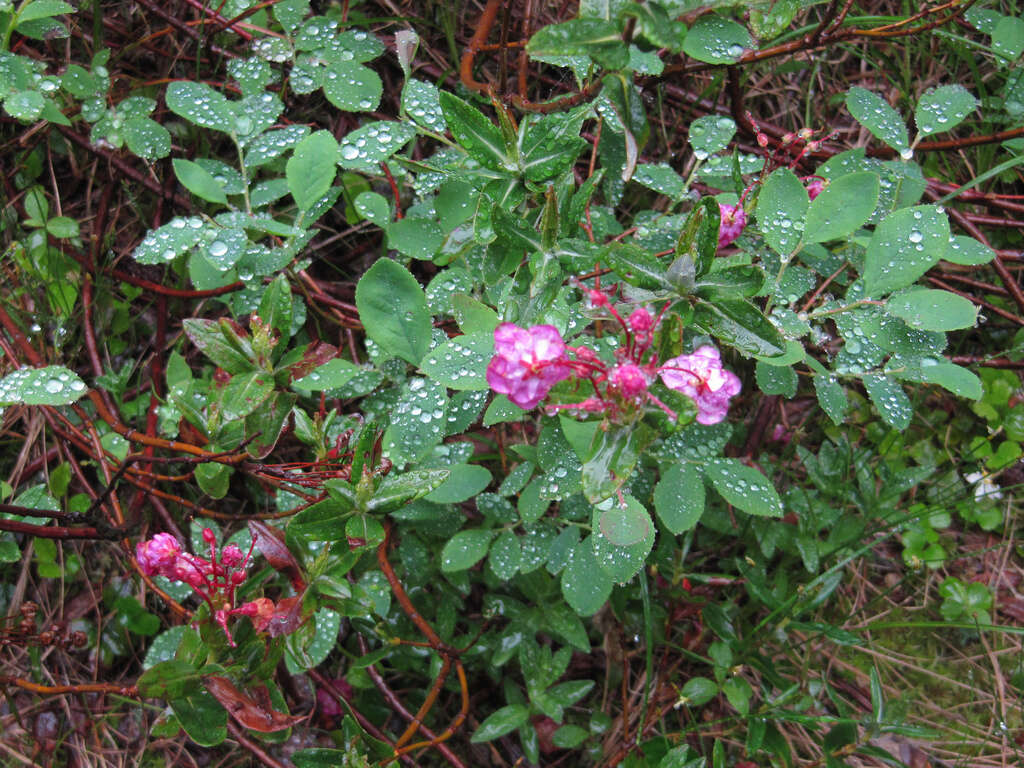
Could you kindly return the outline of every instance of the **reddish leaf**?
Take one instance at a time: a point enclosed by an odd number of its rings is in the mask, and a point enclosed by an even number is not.
[[[330,360],[337,357],[339,350],[332,345],[317,341],[312,343],[306,348],[301,359],[288,367],[294,380],[300,379]]]
[[[208,690],[237,722],[245,728],[259,732],[266,733],[284,730],[305,719],[304,715],[293,716],[274,711],[270,706],[269,696],[264,688],[259,702],[237,689],[227,677],[210,675],[202,678]]]
[[[250,530],[256,546],[274,569],[286,575],[297,592],[305,591],[306,583],[298,563],[285,544],[285,537],[283,532],[255,519],[250,522]]]
[[[295,631],[301,624],[303,620],[302,603],[302,595],[283,599],[277,602],[273,613],[266,627],[266,632],[272,637],[287,635]]]

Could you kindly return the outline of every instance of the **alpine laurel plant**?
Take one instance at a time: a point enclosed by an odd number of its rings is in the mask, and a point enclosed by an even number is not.
[[[347,679],[318,681],[320,691],[373,688],[372,664],[421,671],[424,648],[400,638],[423,627],[387,556],[394,553],[410,592],[432,589],[437,690],[462,649],[491,673],[517,661],[521,683],[502,686],[503,705],[479,720],[471,741],[489,742],[516,732],[527,760],[539,763],[538,723],[551,721],[557,746],[579,747],[590,737],[571,710],[596,687],[570,664],[600,639],[600,613],[610,601],[622,610],[639,593],[651,648],[649,581],[660,563],[682,561],[699,528],[753,534],[765,560],[793,543],[815,588],[789,595],[753,557],[737,558],[738,571],[766,606],[798,617],[820,604],[838,584],[839,571],[820,562],[842,527],[833,477],[856,475],[858,508],[889,522],[882,509],[924,477],[868,467],[870,456],[837,438],[816,456],[797,451],[817,493],[791,494],[777,466],[740,456],[731,439],[746,428],[738,407],[753,389],[788,400],[810,392],[833,426],[843,425],[864,391],[878,418],[896,432],[909,428],[915,411],[905,385],[933,385],[970,401],[983,398],[982,380],[947,356],[947,332],[972,328],[980,318],[972,301],[920,282],[939,261],[978,266],[994,258],[993,250],[969,236],[953,235],[943,206],[923,201],[926,180],[914,154],[920,140],[952,129],[979,105],[968,89],[948,84],[923,93],[913,114],[913,135],[901,115],[874,91],[852,87],[845,109],[892,154],[869,157],[863,146],[834,153],[828,137],[810,128],[783,136],[775,152],[753,122],[759,153],[740,152],[734,119],[713,113],[686,125],[689,150],[680,169],[643,159],[651,128],[637,76],[661,72],[660,49],[713,65],[734,64],[756,44],[743,24],[711,11],[687,26],[655,3],[626,4],[617,16],[583,3],[579,18],[537,30],[524,48],[531,59],[566,68],[586,98],[529,109],[421,79],[414,31],[396,33],[392,44],[293,0],[260,9],[272,30],[227,64],[229,88],[181,78],[161,94],[171,117],[158,123],[155,93],[110,94],[109,50],[54,77],[8,47],[12,35],[55,34],[65,3],[35,0],[12,8],[0,1],[0,101],[14,120],[71,124],[64,111],[89,124],[92,144],[133,154],[153,170],[163,158],[187,196],[130,251],[140,267],[165,266],[214,301],[182,324],[183,338],[168,356],[154,431],[208,459],[194,464],[198,514],[245,482],[283,529],[259,523],[229,539],[214,525],[194,526],[190,552],[166,532],[136,543],[137,570],[169,599],[200,600],[188,623],[157,636],[137,690],[170,705],[157,733],[185,732],[206,747],[227,739],[229,716],[269,740],[284,740],[297,721],[272,677],[280,662],[292,673],[314,670],[341,648]],[[324,257],[311,245],[330,214],[340,211],[347,225],[379,233],[380,242],[348,302],[308,290],[307,273]],[[696,677],[680,690],[680,705],[699,706],[719,693],[745,718],[756,692],[735,670],[743,661],[727,608],[709,605],[702,616],[720,639],[708,651],[715,680]],[[66,367],[18,370],[0,380],[0,405],[74,405],[87,385]],[[906,560],[942,559],[934,513],[901,519]],[[952,579],[942,583],[944,615],[988,619],[991,596]],[[34,201],[25,225],[41,231],[37,245],[78,235]],[[381,65],[394,55],[401,75],[396,115],[383,115]],[[290,432],[307,453],[289,472],[265,462]],[[312,337],[306,327],[323,316],[362,334],[334,344]],[[317,125],[296,119],[285,106],[291,96],[324,100]],[[795,9],[777,30],[760,9],[753,18],[768,39],[789,25]],[[1020,108],[1021,77],[1006,84],[1006,111]],[[484,584],[483,617],[470,614],[467,602],[476,584]],[[360,657],[337,642],[344,625],[359,634]],[[800,535],[775,534],[786,516],[799,517]],[[274,571],[282,577],[277,600],[261,593]],[[689,748],[677,746],[661,766],[683,765]],[[257,550],[270,568],[250,575]],[[609,726],[595,715],[587,725],[594,734]],[[345,734],[363,732],[343,714]],[[796,169],[822,157],[809,175]]]

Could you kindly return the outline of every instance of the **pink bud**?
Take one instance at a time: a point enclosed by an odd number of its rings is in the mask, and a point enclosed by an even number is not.
[[[747,217],[744,209],[741,204],[730,206],[719,202],[721,216],[718,243],[718,248],[724,248],[737,239],[743,230],[747,222]]]
[[[638,307],[628,316],[628,324],[633,331],[638,334],[645,334],[651,331],[653,324],[653,317],[649,311],[642,307]]]
[[[640,367],[631,363],[627,363],[617,366],[612,372],[610,378],[612,387],[622,394],[626,399],[635,399],[641,396],[646,392],[649,382]]]
[[[204,541],[208,544],[216,544],[216,537],[214,533],[211,528],[207,527],[202,530],[202,537]]]
[[[229,544],[222,549],[220,562],[227,567],[232,568],[241,564],[245,560],[244,555],[238,546],[233,544]]]
[[[806,182],[806,187],[810,200],[814,200],[826,187],[826,183],[824,179],[817,177],[812,177]]]

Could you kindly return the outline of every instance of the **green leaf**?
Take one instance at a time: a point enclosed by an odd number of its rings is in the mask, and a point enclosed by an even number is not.
[[[411,78],[405,82],[402,93],[402,109],[417,123],[427,129],[441,134],[446,130],[447,126],[441,110],[438,88],[434,84]]]
[[[889,214],[878,226],[867,249],[863,276],[866,292],[872,296],[878,296],[911,285],[941,259],[945,257],[949,248],[950,236],[948,219],[933,206],[917,206],[897,210]]]
[[[509,162],[506,152],[504,140],[499,129],[478,110],[447,91],[442,91],[439,95],[442,111],[452,134],[461,147],[473,158],[486,167],[496,170],[507,169]]]
[[[598,525],[601,535],[614,545],[624,547],[635,544],[650,535],[652,523],[649,515],[645,508],[635,498],[628,496],[624,507],[618,503],[607,505],[597,514]]]
[[[409,271],[390,259],[382,258],[376,261],[358,282],[356,289],[356,303],[360,318],[368,335],[388,354],[399,357],[414,365],[419,363],[428,350],[432,332],[432,324],[423,289]]]
[[[647,251],[639,246],[630,243],[612,242],[602,248],[596,256],[596,260],[608,265],[629,284],[650,290],[657,290],[667,288],[668,284],[665,278],[666,268]]]
[[[170,700],[170,706],[185,732],[196,744],[206,747],[218,746],[227,738],[227,712],[213,696],[204,689],[188,696]]]
[[[336,164],[338,145],[332,134],[326,130],[320,130],[304,138],[296,147],[286,166],[286,175],[289,189],[300,211],[306,211],[313,207],[329,190],[336,174]]]
[[[835,378],[823,375],[816,375],[813,380],[818,401],[824,411],[837,426],[843,423],[848,403],[844,389]]]
[[[134,259],[140,264],[163,264],[171,261],[197,244],[203,237],[205,229],[203,220],[198,217],[174,217],[171,221],[155,230],[150,230],[132,254]]]
[[[970,300],[947,291],[921,288],[915,288],[890,297],[885,307],[887,312],[900,318],[910,327],[923,330],[936,331],[948,331],[973,327],[977,321],[978,309]]]
[[[809,205],[809,196],[803,184],[789,168],[778,168],[766,179],[759,194],[756,207],[759,228],[769,246],[779,254],[785,256],[791,256],[800,244]]]
[[[445,243],[445,235],[439,224],[432,219],[417,217],[408,217],[389,223],[387,227],[388,246],[397,250],[404,255],[415,259],[430,260]]]
[[[399,475],[390,474],[379,487],[365,510],[377,514],[391,513],[402,506],[423,497],[441,485],[449,477],[450,469],[429,469],[406,472]]]
[[[645,535],[639,540],[626,546],[617,546],[602,532],[601,519],[609,508],[619,503],[617,499],[612,499],[595,506],[593,510],[591,522],[594,533],[589,540],[594,551],[594,555],[599,567],[603,571],[616,583],[625,584],[637,574],[643,566],[653,546],[655,534],[648,515],[646,520],[647,524]],[[635,505],[641,509],[642,505],[631,496],[625,496],[627,505]]]
[[[743,716],[749,715],[750,704],[750,700],[753,694],[750,684],[743,678],[739,677],[730,677],[723,683],[722,690],[730,704]]]
[[[846,101],[847,108],[856,120],[866,127],[877,138],[899,152],[909,151],[909,140],[906,127],[898,112],[879,96],[863,88],[855,86],[848,91]]]
[[[248,351],[235,329],[227,321],[220,323],[214,320],[194,318],[183,320],[183,328],[189,339],[212,361],[232,375],[245,371],[251,371],[256,367],[246,352]]]
[[[947,261],[962,265],[974,266],[989,263],[995,256],[995,252],[990,248],[974,238],[963,235],[958,235],[951,238],[947,252],[943,257]]]
[[[514,731],[528,721],[530,710],[525,704],[511,704],[496,711],[486,718],[472,735],[470,741],[474,743],[481,743],[493,740]]]
[[[642,164],[638,165],[633,175],[632,180],[668,197],[674,201],[680,200],[686,191],[685,182],[681,176],[667,164]]]
[[[756,48],[754,43],[746,29],[736,22],[713,13],[708,13],[699,17],[687,34],[683,42],[683,52],[694,59],[713,64],[731,64],[740,59],[746,49]]]
[[[935,88],[931,88],[922,95],[915,111],[915,121],[920,136],[925,136],[950,130],[964,120],[978,105],[977,99],[961,85],[946,85]]]
[[[63,366],[55,365],[37,369],[23,368],[15,371],[0,379],[0,407],[13,404],[58,406],[74,403],[86,393],[87,386],[74,372]]]
[[[663,525],[674,535],[683,533],[695,527],[703,514],[705,503],[705,489],[698,471],[686,464],[679,463],[672,465],[664,471],[654,490],[654,503],[656,512]]]
[[[18,24],[65,14],[70,14],[75,12],[74,7],[61,0],[33,0],[18,11],[17,16]]]
[[[870,172],[858,172],[845,175],[831,181],[811,203],[807,215],[804,237],[804,243],[823,242],[847,237],[864,224],[871,216],[877,205],[880,188],[879,176]]]
[[[293,382],[293,386],[299,389],[314,391],[324,391],[341,387],[363,370],[360,367],[346,360],[339,358],[333,358],[315,369],[307,375],[298,380]]]
[[[311,625],[312,631],[305,633],[294,633],[286,640],[284,657],[286,666],[291,674],[297,674],[320,665],[337,644],[341,620],[341,614],[326,608],[321,608],[315,612]],[[301,646],[292,639],[297,637],[302,637]]]
[[[170,154],[172,146],[170,133],[160,124],[147,117],[134,117],[125,121],[123,128],[123,134],[125,142],[129,150],[138,157],[151,161],[165,157]]]
[[[786,350],[786,343],[780,333],[758,308],[746,300],[721,298],[712,303],[702,300],[698,301],[694,316],[694,322],[704,327],[707,331],[746,354],[773,357],[783,354]]]
[[[495,532],[492,530],[472,529],[458,532],[446,543],[441,552],[441,571],[448,573],[461,571],[472,567],[486,555]]]
[[[687,258],[692,262],[695,276],[700,277],[707,273],[717,253],[718,235],[720,224],[720,209],[718,203],[709,196],[702,199],[690,213],[681,231],[675,247],[675,256],[677,260]]]
[[[763,393],[770,395],[782,395],[788,398],[794,397],[798,386],[798,378],[794,368],[787,366],[774,366],[758,360],[755,371],[757,384]]]
[[[446,425],[445,413],[448,401],[442,384],[423,378],[413,377],[402,387],[401,393],[391,412],[391,423],[383,436],[383,448],[386,455],[398,466],[422,459],[443,438]]]
[[[718,492],[728,503],[749,514],[760,516],[780,517],[783,513],[782,503],[774,487],[768,479],[757,470],[742,464],[737,459],[715,459],[706,466],[706,474]]]
[[[513,577],[519,569],[522,558],[522,552],[518,536],[510,530],[506,530],[497,537],[490,549],[489,562],[491,568],[500,580],[507,581]]]
[[[532,57],[587,55],[607,69],[613,70],[625,67],[629,60],[628,50],[622,39],[622,34],[617,26],[612,22],[593,18],[579,18],[562,23],[545,26],[532,36],[527,45],[527,53]]]
[[[150,666],[139,678],[136,684],[141,695],[146,698],[176,699],[201,690],[201,673],[192,663],[178,659],[169,659]],[[182,639],[179,632],[178,643]]]
[[[223,204],[227,204],[227,197],[222,186],[209,171],[194,162],[178,158],[173,158],[172,163],[177,179],[193,194],[200,198],[211,202]]]
[[[230,466],[219,463],[210,462],[197,465],[194,471],[196,481],[202,492],[214,499],[220,499],[227,495],[233,470]]]
[[[747,297],[755,296],[765,284],[765,274],[759,266],[751,265],[740,265],[709,272],[696,283],[696,290],[703,298],[713,298],[729,294]]]
[[[192,81],[180,81],[169,84],[165,97],[167,108],[198,126],[231,133],[235,130],[236,122],[234,110],[226,98],[220,93],[204,83]]]
[[[736,132],[736,124],[731,118],[717,115],[707,115],[694,120],[689,127],[688,140],[698,160],[702,160],[726,148]]]
[[[491,482],[492,476],[489,470],[479,465],[457,464],[449,467],[451,473],[447,480],[425,497],[429,501],[439,504],[447,504],[458,503],[468,500],[484,490]]]
[[[913,407],[899,383],[890,377],[876,374],[863,375],[864,386],[877,409],[887,423],[898,430],[902,430],[909,426],[913,413]]]
[[[402,149],[416,134],[415,128],[410,125],[393,121],[377,121],[368,123],[345,135],[341,142],[338,154],[338,163],[344,168],[360,170],[376,173],[380,172],[380,164]]]
[[[707,703],[719,693],[719,687],[715,682],[707,678],[697,676],[690,678],[683,687],[680,692],[682,697],[686,699],[687,706],[701,706]]]
[[[992,48],[1012,63],[1024,52],[1024,20],[1016,16],[1003,16],[995,26],[992,32]]]
[[[333,105],[342,110],[353,112],[366,112],[373,111],[378,107],[383,90],[383,86],[379,76],[372,69],[352,61],[338,61],[330,64],[325,75],[323,87],[324,94]]]
[[[920,377],[922,381],[939,385],[959,396],[973,400],[980,400],[983,394],[982,382],[974,373],[964,368],[948,362],[940,362],[934,365],[923,366],[920,371]]]
[[[561,590],[564,598],[576,613],[582,616],[590,616],[597,612],[607,601],[613,585],[611,577],[599,567],[591,540],[588,538],[576,543],[572,548],[569,561],[563,569],[561,579]]]
[[[14,93],[8,96],[4,102],[4,110],[14,118],[27,122],[37,120],[41,115],[46,104],[41,94],[36,91],[27,90]]]

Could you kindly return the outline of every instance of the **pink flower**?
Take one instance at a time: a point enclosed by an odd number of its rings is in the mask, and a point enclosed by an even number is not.
[[[244,615],[250,617],[256,631],[261,632],[265,631],[273,616],[276,607],[273,601],[268,598],[262,597],[253,601],[247,602],[231,611],[232,614]]]
[[[819,177],[810,177],[806,183],[806,187],[809,197],[812,201],[825,189],[826,185],[825,180]]]
[[[735,374],[722,368],[719,350],[706,344],[689,355],[682,355],[667,361],[658,371],[666,386],[683,393],[695,401],[698,409],[697,422],[708,425],[719,423],[726,417],[730,398],[738,394],[741,388],[741,382]]]
[[[737,239],[747,223],[747,217],[742,204],[738,203],[734,207],[719,202],[720,210],[720,223],[718,243],[719,248],[725,247]]]
[[[181,552],[181,547],[177,541],[172,535],[165,533],[158,533],[151,540],[140,542],[136,547],[136,558],[143,573],[151,577],[155,575],[167,575],[168,570],[172,569]]]
[[[613,369],[610,376],[611,387],[619,392],[624,398],[632,400],[641,397],[647,390],[649,382],[640,367],[632,363],[624,363]]]
[[[566,346],[557,329],[550,325],[536,325],[527,330],[507,322],[499,325],[495,330],[495,354],[488,366],[486,376],[489,386],[496,392],[507,395],[511,401],[525,410],[534,408],[555,384],[569,377],[573,373],[566,354]]]

